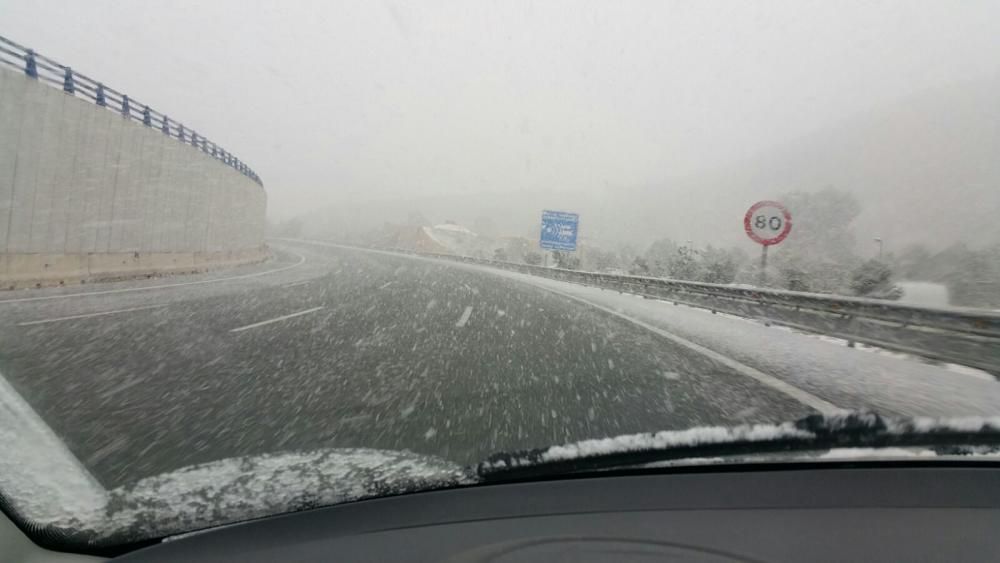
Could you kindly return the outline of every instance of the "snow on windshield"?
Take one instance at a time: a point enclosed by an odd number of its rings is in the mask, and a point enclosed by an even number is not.
[[[11,500],[37,541],[44,523],[74,536],[149,538],[226,521],[464,481],[465,468],[534,462],[742,441],[751,449],[771,440],[808,440],[814,430],[789,423],[817,413],[869,412],[910,421],[897,431],[935,431],[943,417],[970,429],[1000,412],[1000,61],[1000,2],[715,2],[571,0],[323,2],[212,0],[189,10],[169,2],[0,0],[0,498]]]
[[[100,496],[79,497],[84,491],[73,491],[62,499],[77,497],[77,502],[63,506],[51,504],[53,496],[39,496],[15,489],[5,475],[0,481],[3,490],[15,493],[11,497],[14,508],[37,525],[69,530],[92,543],[112,538],[119,543],[151,537],[158,537],[270,515],[341,503],[376,496],[383,496],[446,487],[471,482],[460,467],[445,461],[409,453],[361,449],[340,449],[323,451],[268,455],[252,458],[226,459],[144,479],[132,485],[101,492]]]
[[[672,447],[702,444],[731,442],[739,440],[754,441],[774,440],[780,438],[809,438],[815,436],[810,432],[798,428],[793,424],[788,423],[777,425],[764,425],[740,426],[732,428],[722,427],[701,427],[678,431],[666,431],[649,434],[629,435],[603,439],[588,440],[573,444],[550,447],[541,456],[541,461],[553,461],[633,451],[664,449]]]
[[[797,439],[812,440],[826,436],[842,434],[846,437],[858,432],[871,431],[881,434],[902,436],[906,435],[956,433],[1000,433],[1000,417],[983,417],[887,419],[874,413],[862,412],[845,412],[833,415],[816,415],[794,422],[771,425],[744,425],[732,427],[699,427],[683,430],[623,435],[609,438],[585,440],[526,452],[496,455],[479,465],[479,470],[486,473],[524,466],[634,452],[668,451],[673,448],[717,444],[779,441],[783,439]],[[904,450],[915,456],[914,450],[900,448],[847,448],[832,448],[825,457],[837,457],[836,452],[844,452],[844,457],[870,451],[870,457],[891,457]],[[716,462],[720,458],[696,458],[700,461],[710,459]],[[994,456],[996,448],[987,448]],[[690,463],[692,459],[685,459],[683,463]]]

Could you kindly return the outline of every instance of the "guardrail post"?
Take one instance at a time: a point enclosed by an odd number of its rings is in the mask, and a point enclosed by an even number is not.
[[[190,142],[192,146],[197,146],[198,140],[198,136],[196,132],[192,131],[191,138]]]
[[[38,78],[37,65],[34,50],[28,49],[24,57],[25,59],[25,72],[28,77],[36,79]]]
[[[123,117],[127,118],[127,119],[131,117],[131,114],[128,95],[122,95],[122,100],[121,113]]]
[[[211,154],[213,158],[218,158],[217,151],[217,144],[216,146],[213,142],[211,150]]]
[[[143,124],[148,127],[152,126],[151,112],[147,104],[143,110]]]
[[[64,92],[72,95],[75,94],[75,86],[72,71],[70,67],[64,67],[64,75],[63,88]]]
[[[161,126],[161,131],[169,137],[170,135],[169,117],[167,115],[163,115]]]
[[[95,98],[95,102],[98,106],[103,107],[107,107],[106,98],[103,84],[98,82]]]
[[[184,127],[182,124],[178,123],[178,139],[182,142],[186,141],[185,140],[185,132]]]

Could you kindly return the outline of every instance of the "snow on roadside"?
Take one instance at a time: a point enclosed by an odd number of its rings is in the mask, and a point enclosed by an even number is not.
[[[740,316],[716,311],[715,316],[747,322],[777,330],[799,334],[814,339],[843,346],[848,346],[849,342],[845,339],[802,330],[795,328],[772,323],[768,323],[761,319]],[[926,359],[910,354],[863,343],[855,343],[855,349],[902,360],[927,363]],[[937,364],[951,372],[991,382],[998,382],[997,378],[982,370],[957,364],[942,362]],[[712,315],[711,310],[682,304],[676,306]],[[659,302],[674,305],[671,301],[663,299],[654,299]]]
[[[714,315],[709,311],[582,285],[478,266],[467,266],[515,279],[615,310],[626,316],[689,340],[716,352],[783,380],[789,384],[844,408],[855,410],[871,409],[891,416],[931,416],[1000,415],[1000,386],[991,378],[970,376],[966,370],[961,373],[905,355],[874,353],[870,350],[847,347],[843,340],[771,326],[752,319],[719,314]]]

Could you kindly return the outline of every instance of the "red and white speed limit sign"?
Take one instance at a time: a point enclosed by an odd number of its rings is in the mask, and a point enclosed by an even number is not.
[[[792,227],[792,220],[791,215],[787,208],[775,201],[760,201],[751,206],[746,213],[744,220],[745,231],[750,238],[760,244],[766,246],[775,245],[783,241],[788,235]]]

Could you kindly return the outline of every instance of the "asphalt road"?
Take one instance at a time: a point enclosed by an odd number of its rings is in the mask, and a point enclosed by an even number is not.
[[[465,465],[495,452],[635,432],[706,425],[786,421],[815,411],[815,405],[782,388],[782,381],[717,354],[539,285],[482,269],[436,261],[327,246],[275,242],[276,259],[266,264],[211,274],[0,294],[0,372],[106,488],[185,466],[234,456],[325,447],[404,449],[439,456]]]

